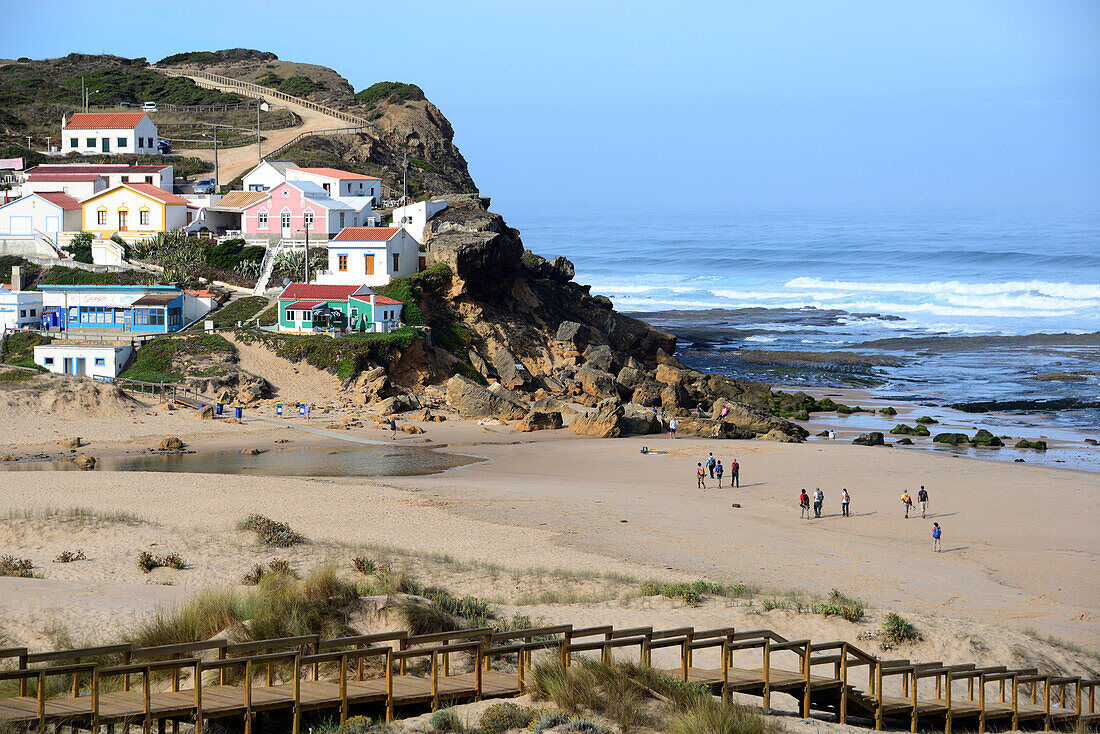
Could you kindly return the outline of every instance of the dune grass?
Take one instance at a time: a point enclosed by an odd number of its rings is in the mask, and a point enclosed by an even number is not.
[[[132,513],[119,510],[96,510],[86,507],[76,506],[62,508],[50,507],[9,511],[5,517],[8,521],[21,520],[42,520],[57,519],[80,522],[86,524],[117,524],[133,526],[145,524],[150,524],[150,521]]]

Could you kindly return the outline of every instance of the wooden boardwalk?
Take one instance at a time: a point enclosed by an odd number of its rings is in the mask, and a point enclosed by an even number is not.
[[[310,636],[234,644],[220,639],[144,649],[122,645],[33,653],[23,648],[0,649],[0,680],[10,686],[10,695],[0,698],[0,726],[42,732],[68,725],[72,731],[111,732],[120,724],[140,726],[145,733],[189,722],[199,733],[209,720],[238,720],[250,734],[258,715],[280,711],[293,734],[301,734],[303,716],[316,711],[345,720],[355,712],[367,711],[391,721],[400,707],[437,708],[452,702],[515,697],[525,692],[527,673],[537,653],[570,665],[575,658],[597,656],[606,662],[626,656],[652,666],[654,654],[681,663],[666,673],[705,686],[725,698],[734,693],[758,696],[767,710],[775,693],[794,697],[804,718],[814,711],[831,714],[840,722],[875,727],[941,728],[948,734],[959,725],[982,732],[990,725],[1002,728],[1096,727],[1100,719],[1095,700],[1100,680],[1046,675],[1035,671],[880,659],[846,642],[812,643],[808,640],[788,640],[769,630],[617,629],[607,626],[578,629],[564,625],[505,632],[482,628],[419,636],[396,632],[324,640]]]

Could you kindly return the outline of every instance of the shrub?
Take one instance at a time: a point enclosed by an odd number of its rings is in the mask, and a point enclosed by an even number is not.
[[[355,94],[356,99],[362,104],[372,107],[382,101],[392,104],[402,104],[407,100],[421,100],[425,99],[424,93],[417,85],[397,82],[378,82],[365,89],[360,91]]]
[[[531,724],[530,729],[533,734],[542,734],[550,729],[569,723],[569,718],[564,714],[557,712],[547,712],[538,716]]]
[[[778,609],[784,610],[789,608],[789,603],[783,600],[775,599],[765,599],[761,602],[764,610],[766,611],[770,611]]]
[[[642,596],[663,596],[674,599],[678,598],[690,606],[698,606],[704,595],[733,597],[738,598],[752,595],[751,588],[741,584],[729,586],[703,580],[697,580],[692,582],[668,583],[652,581],[643,583],[639,590]]]
[[[76,552],[68,551],[62,551],[54,560],[55,563],[68,563],[80,560],[86,560],[86,556],[82,550],[78,549]]]
[[[266,545],[283,548],[293,546],[305,542],[305,538],[285,523],[277,522],[258,514],[251,514],[238,524],[238,529],[252,531],[257,533],[259,540]]]
[[[576,717],[569,720],[561,730],[564,732],[578,732],[588,734],[612,734],[610,729],[605,725],[587,717]]]
[[[252,586],[259,584],[260,580],[266,576],[275,575],[285,575],[297,579],[299,577],[296,571],[290,566],[289,562],[283,559],[275,559],[266,567],[262,564],[255,564],[242,578],[241,583]]]
[[[143,551],[136,557],[136,565],[143,573],[149,573],[154,569],[160,567],[166,567],[178,570],[184,570],[187,566],[186,562],[177,553],[169,553],[161,557],[155,556],[147,551]]]
[[[510,729],[516,729],[528,727],[534,716],[534,712],[530,709],[522,707],[510,702],[504,702],[491,705],[483,712],[479,722],[480,731],[484,734],[501,734]]]
[[[699,700],[694,706],[678,714],[671,723],[669,730],[672,734],[769,734],[780,731],[780,727],[758,710],[742,705],[730,702],[721,703],[708,696]]]
[[[367,576],[374,576],[379,570],[378,564],[374,560],[363,557],[355,557],[352,561],[352,565],[355,570],[360,573]]]
[[[612,719],[624,732],[647,723],[649,716],[646,710],[646,699],[660,697],[675,707],[686,704],[705,694],[702,689],[682,682],[675,683],[671,677],[649,667],[625,662],[606,663],[581,657],[568,667],[563,666],[559,659],[538,663],[533,667],[530,689],[536,700],[545,699],[553,700],[561,710],[575,714],[585,710],[595,711]]]
[[[33,578],[33,562],[29,559],[25,559],[17,558],[11,555],[0,556],[0,576],[27,578]]]
[[[850,622],[859,622],[864,615],[865,605],[860,600],[847,596],[835,588],[830,591],[829,600],[817,607],[823,616],[839,616]]]
[[[410,634],[430,634],[451,631],[458,629],[460,625],[454,617],[434,602],[428,602],[412,599],[407,599],[399,602],[398,609]]]
[[[444,708],[433,713],[428,722],[434,730],[441,732],[463,732],[464,729],[457,713],[451,708]]]
[[[879,637],[880,641],[884,644],[894,645],[909,642],[915,642],[922,639],[918,629],[909,621],[893,612],[889,612],[884,616]]]
[[[238,321],[245,322],[256,316],[260,311],[268,306],[267,298],[260,296],[248,296],[231,302],[211,314],[208,319],[213,320],[216,328],[235,327]]]
[[[71,254],[76,261],[87,264],[93,263],[92,252],[92,248],[93,234],[86,232],[80,232],[72,237],[69,245],[62,248]]]

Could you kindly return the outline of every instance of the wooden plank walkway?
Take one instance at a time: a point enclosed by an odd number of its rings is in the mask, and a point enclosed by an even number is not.
[[[117,723],[141,725],[146,732],[167,722],[191,722],[200,734],[207,720],[240,718],[250,734],[255,715],[278,710],[290,714],[293,734],[300,734],[303,713],[325,711],[345,722],[352,707],[375,706],[384,709],[389,721],[400,707],[438,707],[452,701],[515,697],[524,693],[534,654],[541,653],[568,665],[585,655],[609,662],[625,655],[651,665],[654,651],[665,649],[680,656],[680,666],[662,672],[707,687],[724,698],[735,692],[761,697],[766,710],[774,693],[793,696],[805,718],[813,711],[832,713],[843,724],[850,715],[880,730],[888,720],[906,722],[913,733],[933,723],[949,734],[958,721],[984,732],[988,721],[1015,728],[1090,727],[1100,721],[1096,693],[1100,680],[1039,674],[1035,669],[1015,670],[879,659],[846,642],[817,643],[786,639],[769,630],[617,629],[607,626],[579,629],[563,625],[502,633],[483,628],[420,636],[397,632],[322,640],[316,635],[234,644],[221,639],[137,649],[124,645],[31,653],[24,648],[0,649],[0,681],[15,681],[13,695],[0,698],[0,725],[44,732],[63,724],[96,732]],[[51,698],[45,695],[51,678],[64,678],[65,691]],[[719,661],[715,668],[698,665],[696,657],[708,654]],[[423,659],[418,676],[411,673],[415,659]],[[88,663],[91,659],[110,660],[112,664]],[[506,660],[508,671],[493,668]]]

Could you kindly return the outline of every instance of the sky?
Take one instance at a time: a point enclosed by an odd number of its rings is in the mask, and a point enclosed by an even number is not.
[[[175,52],[243,47],[273,51],[282,59],[332,66],[359,90],[381,79],[417,83],[452,122],[458,143],[483,194],[515,207],[629,206],[672,217],[680,207],[743,205],[757,207],[1063,207],[1094,212],[1100,197],[1100,7],[1098,0],[993,0],[698,2],[508,2],[426,0],[400,7],[324,0],[161,4],[108,0],[109,12],[88,14],[83,2],[1,0],[0,56],[44,58],[74,51],[148,57],[151,62]],[[217,22],[201,17],[209,9]]]

